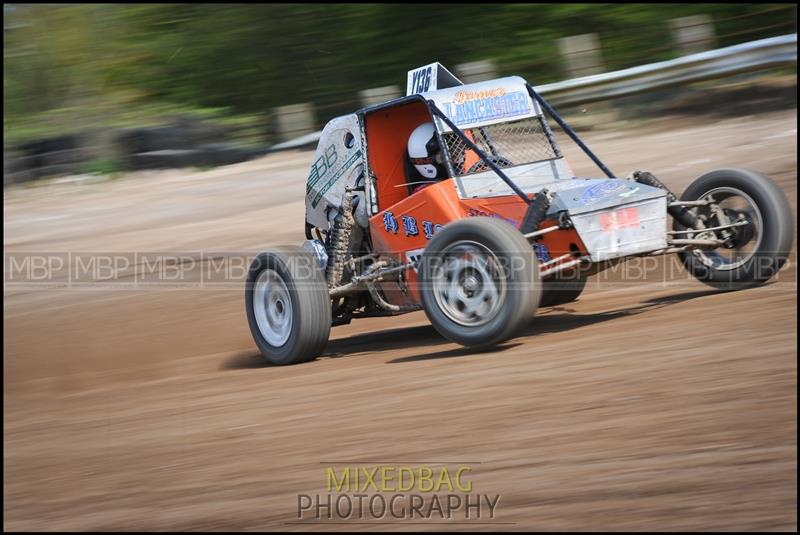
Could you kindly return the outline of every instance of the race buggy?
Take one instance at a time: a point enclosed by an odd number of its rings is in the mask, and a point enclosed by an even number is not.
[[[322,132],[306,186],[306,241],[302,247],[281,247],[255,257],[246,282],[246,312],[256,345],[271,364],[281,365],[313,360],[324,350],[332,327],[357,318],[394,315],[422,309],[439,334],[457,343],[478,348],[492,347],[517,335],[540,306],[561,304],[577,299],[590,276],[631,257],[677,253],[688,271],[701,281],[724,290],[762,284],[775,275],[787,260],[794,233],[788,200],[772,180],[758,172],[732,168],[713,170],[693,181],[679,199],[651,173],[638,171],[623,179],[612,173],[528,82],[516,76],[465,85],[437,62],[408,72],[408,95],[331,120]],[[432,122],[449,177],[418,189],[406,149],[410,133],[425,122]],[[574,177],[543,114],[547,113],[602,171],[606,178]]]

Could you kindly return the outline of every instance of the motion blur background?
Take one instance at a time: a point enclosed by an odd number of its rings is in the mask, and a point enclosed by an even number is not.
[[[408,69],[438,60],[468,82],[516,73],[535,85],[637,66],[796,31],[796,4],[567,4],[367,5],[96,4],[36,5],[4,4],[4,147],[6,184],[72,172],[108,173],[133,168],[218,165],[261,155],[272,145],[318,129],[330,118],[404,93],[405,74]],[[692,99],[692,85],[612,102],[584,106],[580,112],[605,112],[576,126],[580,127],[663,113],[691,113],[734,100],[703,85],[700,99]],[[746,86],[747,76],[716,82],[746,89],[749,103],[768,95],[772,104],[792,106],[796,102],[794,68],[772,71],[772,82]]]
[[[321,358],[299,366],[267,367],[248,330],[243,295],[245,263],[220,285],[197,285],[197,259],[242,260],[280,244],[300,244],[304,238],[305,187],[316,133],[329,118],[405,92],[406,71],[438,60],[466,81],[521,74],[552,101],[605,163],[621,177],[635,169],[650,170],[679,195],[695,178],[717,167],[748,167],[769,175],[787,195],[797,225],[796,4],[282,5],[221,4],[4,4],[4,452],[4,528],[8,530],[267,530],[321,527],[295,523],[298,495],[325,492],[325,462],[474,462],[474,492],[501,495],[497,517],[484,524],[433,521],[400,527],[445,529],[797,531],[797,240],[785,268],[767,285],[736,292],[719,292],[693,279],[673,256],[656,256],[653,263],[627,262],[591,278],[579,301],[539,309],[519,338],[480,354],[444,340],[420,312],[337,325]],[[581,78],[756,42],[760,47],[616,82],[616,89],[642,89],[619,97],[606,86],[554,91]],[[134,261],[105,269],[68,269],[17,270],[9,260],[82,257]],[[576,176],[598,176],[598,170],[559,129],[554,132]],[[182,279],[138,277],[136,261],[151,255],[169,275],[189,273]],[[324,523],[324,529],[397,529],[387,523]]]

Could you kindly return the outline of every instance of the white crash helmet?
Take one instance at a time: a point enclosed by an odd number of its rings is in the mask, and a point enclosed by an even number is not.
[[[441,161],[440,150],[433,122],[427,122],[416,127],[409,137],[408,144],[408,155],[413,165],[422,176],[429,179],[437,178],[442,163]]]

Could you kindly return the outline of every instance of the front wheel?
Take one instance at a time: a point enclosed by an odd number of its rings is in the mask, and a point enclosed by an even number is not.
[[[489,217],[474,217],[450,223],[437,233],[423,253],[419,268],[420,294],[423,307],[428,318],[436,330],[445,337],[462,345],[480,348],[493,346],[513,337],[529,322],[539,302],[541,291],[537,261],[531,246],[518,230],[505,222]]]
[[[259,254],[252,263],[247,277],[245,297],[248,322],[254,341],[267,361],[274,365],[293,364],[313,360],[322,352],[328,340],[331,326],[331,304],[324,276],[315,257],[300,247],[284,247],[280,249]]]
[[[760,173],[745,169],[732,168],[711,171],[692,182],[682,195],[681,200],[709,200],[711,204],[695,209],[696,215],[705,220],[706,227],[715,227],[738,222],[742,224],[732,229],[681,234],[676,237],[724,239],[726,244],[714,250],[696,250],[678,254],[688,271],[702,282],[721,289],[738,289],[765,282],[775,275],[787,260],[793,240],[793,229],[792,216],[788,201],[779,187],[768,177]],[[688,230],[675,221],[673,228],[677,231]]]

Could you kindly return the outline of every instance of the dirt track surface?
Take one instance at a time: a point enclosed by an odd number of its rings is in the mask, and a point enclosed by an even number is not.
[[[435,529],[442,521],[413,524],[296,525],[297,494],[324,494],[326,463],[471,463],[475,493],[500,494],[496,518],[485,523],[445,523],[449,529],[620,530],[794,530],[797,525],[797,376],[796,255],[775,282],[757,289],[722,294],[694,281],[668,260],[641,281],[622,271],[591,282],[579,302],[540,310],[522,335],[492,352],[475,354],[439,337],[421,313],[358,322],[335,328],[324,356],[308,365],[265,367],[250,337],[244,313],[242,289],[4,288],[4,528],[12,530],[317,529]],[[215,170],[148,173],[96,184],[73,182],[7,190],[4,195],[4,252],[137,251],[258,251],[276,244],[302,241],[304,179],[312,153],[289,153]],[[588,134],[590,145],[620,174],[639,168],[650,170],[678,192],[703,171],[727,165],[749,166],[771,175],[783,188],[797,214],[796,111],[702,123],[659,121],[632,130]],[[575,148],[562,141],[577,175],[597,175]]]

